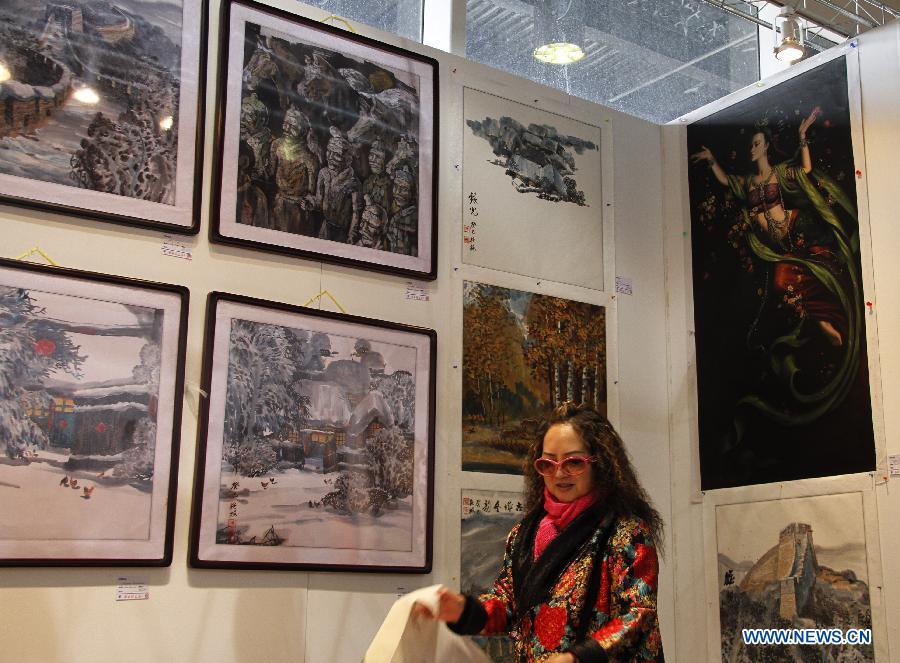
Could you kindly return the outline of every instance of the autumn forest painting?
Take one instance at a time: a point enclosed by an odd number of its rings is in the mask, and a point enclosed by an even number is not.
[[[520,474],[527,450],[546,411],[567,400],[588,403],[606,413],[606,350],[605,311],[603,307],[565,299],[467,281],[464,285],[463,312],[463,355],[462,470]]]

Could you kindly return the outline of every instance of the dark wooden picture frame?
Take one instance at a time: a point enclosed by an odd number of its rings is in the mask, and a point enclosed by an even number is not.
[[[211,205],[210,241],[303,257],[427,280],[437,277],[438,103],[438,63],[435,59],[248,0],[224,0],[222,4]]]
[[[180,32],[172,29],[171,4],[153,10],[151,3],[113,7],[114,16],[95,9],[90,14],[75,6],[49,5],[42,17],[29,15],[37,6],[27,0],[14,0],[23,7],[8,6],[6,16],[10,17],[7,54],[13,61],[13,81],[5,84],[0,96],[23,110],[0,119],[0,134],[24,146],[0,156],[0,203],[184,234],[195,234],[199,231],[202,190],[208,0],[183,0]],[[39,37],[47,44],[38,50]],[[32,174],[42,168],[41,178]]]
[[[436,339],[434,330],[217,292],[208,295],[202,385],[206,394],[200,414],[189,562],[194,567],[429,573],[432,559]]]
[[[0,541],[0,566],[169,566],[172,554],[183,393],[189,293],[185,287],[76,270],[0,259],[0,346],[3,350],[0,371],[6,376],[0,386],[0,426],[5,442],[0,462],[0,486],[7,511]]]

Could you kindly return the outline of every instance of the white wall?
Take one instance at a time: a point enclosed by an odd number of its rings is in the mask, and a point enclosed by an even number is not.
[[[885,481],[884,454],[900,454],[900,415],[892,405],[900,401],[900,291],[895,287],[900,279],[900,264],[895,253],[900,245],[900,227],[897,222],[897,174],[900,168],[900,25],[897,21],[858,37],[865,170],[862,180],[860,211],[868,204],[870,244],[866,242],[866,228],[861,229],[865,298],[875,303],[875,312],[867,317],[867,324],[878,328],[869,330],[869,350],[877,370],[880,361],[880,384],[874,374],[874,422],[877,436],[883,420],[884,434],[878,469],[871,478],[867,494],[875,496],[878,532],[866,532],[871,541],[880,541],[880,548],[870,552],[871,562],[877,565],[880,556],[883,583],[870,586],[873,608],[881,602],[883,614],[872,614],[877,660],[886,661],[900,656],[900,540],[896,525],[900,520],[900,493],[898,479]],[[685,127],[677,123],[663,127],[665,241],[670,370],[669,393],[672,461],[672,527],[675,532],[676,654],[677,661],[716,660],[707,647],[707,609],[717,610],[718,597],[704,594],[705,572],[717,560],[704,555],[703,502],[698,477],[695,363],[691,293],[690,248]],[[715,104],[718,109],[733,103],[728,97]],[[745,90],[731,95],[735,100],[749,96]],[[690,117],[705,116],[709,108],[695,111]],[[823,492],[828,492],[829,480],[821,480]],[[879,394],[885,411],[878,410]]]
[[[0,256],[14,257],[37,245],[63,266],[187,285],[191,289],[185,405],[183,420],[173,565],[166,569],[48,569],[8,568],[0,570],[0,661],[89,663],[183,661],[194,663],[244,663],[260,660],[296,663],[358,662],[398,592],[437,582],[458,583],[460,486],[517,489],[517,478],[460,473],[460,401],[458,359],[461,354],[460,293],[463,274],[487,274],[461,265],[461,180],[456,166],[462,148],[461,81],[481,81],[481,87],[604,127],[612,137],[613,187],[604,193],[610,241],[606,259],[610,271],[633,279],[634,295],[626,296],[531,283],[540,291],[607,304],[610,315],[610,388],[611,415],[631,450],[641,478],[666,520],[670,515],[667,362],[662,222],[662,185],[660,128],[458,58],[357,26],[362,33],[429,54],[441,61],[439,279],[426,285],[432,300],[426,303],[405,299],[405,279],[270,254],[207,244],[205,211],[200,235],[189,240],[195,258],[190,262],[160,255],[162,233],[0,206]],[[300,305],[326,287],[350,313],[435,328],[438,333],[438,386],[435,493],[434,572],[426,576],[411,575],[193,570],[187,567],[187,545],[195,446],[205,295],[215,289]],[[670,526],[660,586],[663,635],[667,650],[675,652],[675,587]],[[120,575],[150,584],[150,600],[116,603],[114,590]],[[212,128],[214,72],[209,72],[207,126]],[[278,6],[320,18],[323,12],[282,1]],[[212,131],[206,133],[206,187],[208,191]],[[211,35],[217,34],[218,1],[212,3]],[[214,38],[209,46],[210,62],[217,62],[217,50]]]

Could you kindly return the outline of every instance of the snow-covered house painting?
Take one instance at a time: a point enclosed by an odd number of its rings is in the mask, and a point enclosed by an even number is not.
[[[430,357],[430,335],[323,318],[321,313],[266,312],[258,308],[218,301],[219,310],[235,311],[234,317],[216,319],[203,495],[207,543],[214,558],[253,556],[237,547],[279,547],[287,552],[274,554],[292,561],[318,557],[327,563],[329,549],[396,553],[400,557],[422,558],[428,486]],[[234,548],[222,553],[216,546]]]
[[[79,542],[96,557],[96,540],[156,541],[156,557],[164,557],[159,542],[165,538],[165,506],[169,489],[174,402],[179,349],[181,296],[173,293],[145,293],[142,286],[119,286],[83,281],[69,274],[46,275],[34,266],[9,268],[4,260],[0,264],[0,495],[7,515],[0,541],[0,557],[23,555],[44,546],[37,558],[79,558]],[[59,542],[59,549],[46,549],[50,542]]]

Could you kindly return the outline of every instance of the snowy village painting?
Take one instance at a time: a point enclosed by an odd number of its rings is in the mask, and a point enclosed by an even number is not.
[[[476,282],[464,281],[463,302],[462,470],[522,475],[525,458],[543,417],[554,407],[567,400],[590,404],[603,413],[606,409],[606,320],[605,307]]]
[[[742,628],[825,629],[872,629],[872,613],[863,499],[861,492],[715,505],[715,529],[722,661],[726,663],[749,663],[758,661],[764,651],[766,661],[790,663],[808,661],[861,662],[875,660],[874,644],[848,644],[747,646],[743,643]]]
[[[468,595],[477,596],[489,590],[499,574],[507,537],[512,527],[524,517],[525,511],[521,493],[485,490],[463,489],[461,501],[460,562],[460,591]],[[514,641],[509,636],[473,636],[473,640],[485,651],[494,663],[516,663]]]
[[[0,532],[0,564],[96,564],[105,559],[111,564],[164,565],[171,561],[171,537],[181,398],[180,377],[183,365],[186,293],[175,287],[142,286],[108,277],[0,261],[0,495],[5,510]]]
[[[463,169],[462,213],[463,221],[462,258],[465,263],[600,290],[604,289],[604,223],[603,178],[610,174],[603,169],[602,130],[598,127],[471,88],[463,88]]]
[[[16,202],[130,223],[190,232],[193,225],[197,118],[203,2],[196,0],[91,0],[72,2],[45,0],[1,0],[0,5],[0,145],[0,196]]]
[[[315,253],[341,260],[351,260],[379,269],[432,276],[434,183],[433,179],[435,67],[433,60],[253,3],[230,2],[229,21],[221,26],[228,50],[227,79],[219,104],[225,114],[224,131],[217,142],[222,153],[217,226],[219,240],[293,253]]]
[[[202,467],[198,466],[200,522],[195,522],[191,562],[199,566],[242,566],[412,570],[422,571],[430,562],[433,371],[433,331],[214,293],[210,299],[207,359],[210,395]]]

